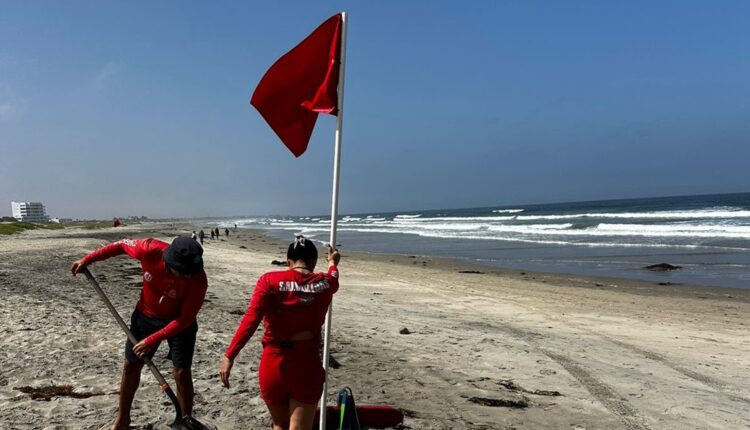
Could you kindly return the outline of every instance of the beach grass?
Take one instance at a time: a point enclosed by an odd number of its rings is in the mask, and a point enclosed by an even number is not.
[[[22,222],[11,222],[9,223],[0,223],[0,234],[4,235],[8,235],[20,232],[20,231],[34,229],[44,229],[55,230],[65,228],[59,224],[37,224]]]
[[[88,230],[92,230],[112,227],[112,221],[83,221],[81,222],[77,222],[65,224],[65,227],[71,227],[80,228]]]
[[[65,224],[39,224],[23,222],[12,222],[0,223],[0,235],[11,235],[26,230],[42,229],[49,230],[57,230],[67,228],[81,228],[87,230],[92,230],[111,227],[112,223],[109,221],[83,221]]]

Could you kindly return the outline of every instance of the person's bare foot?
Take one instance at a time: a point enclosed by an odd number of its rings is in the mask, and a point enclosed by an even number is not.
[[[128,417],[122,417],[118,415],[115,420],[112,426],[112,430],[127,430],[131,428],[130,425],[130,418]]]

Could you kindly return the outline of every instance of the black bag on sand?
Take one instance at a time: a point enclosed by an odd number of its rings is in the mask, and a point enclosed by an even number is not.
[[[393,406],[376,404],[364,404],[356,405],[352,391],[348,386],[337,393],[337,405],[326,406],[326,430],[357,430],[380,429],[387,429],[395,427],[402,423],[404,418],[403,412]],[[316,413],[313,429],[319,430],[319,409]]]
[[[337,396],[337,403],[340,409],[339,423],[338,430],[365,430],[360,428],[354,397],[352,391],[348,386],[340,390]]]

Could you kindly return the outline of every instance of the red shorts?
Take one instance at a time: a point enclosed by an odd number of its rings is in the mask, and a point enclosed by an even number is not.
[[[268,344],[264,346],[259,368],[259,381],[261,398],[268,404],[279,404],[287,403],[290,398],[302,403],[311,404],[316,404],[321,397],[325,375],[319,355],[319,340],[294,342],[291,347],[283,347],[273,344]]]

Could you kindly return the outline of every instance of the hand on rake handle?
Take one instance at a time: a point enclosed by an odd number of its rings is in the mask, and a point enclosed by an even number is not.
[[[72,265],[70,270],[74,277],[77,273],[81,273],[87,266],[84,262],[83,259],[80,259],[75,261]]]
[[[148,356],[153,347],[146,345],[145,340],[141,341],[133,347],[133,351],[139,358],[143,358]]]

